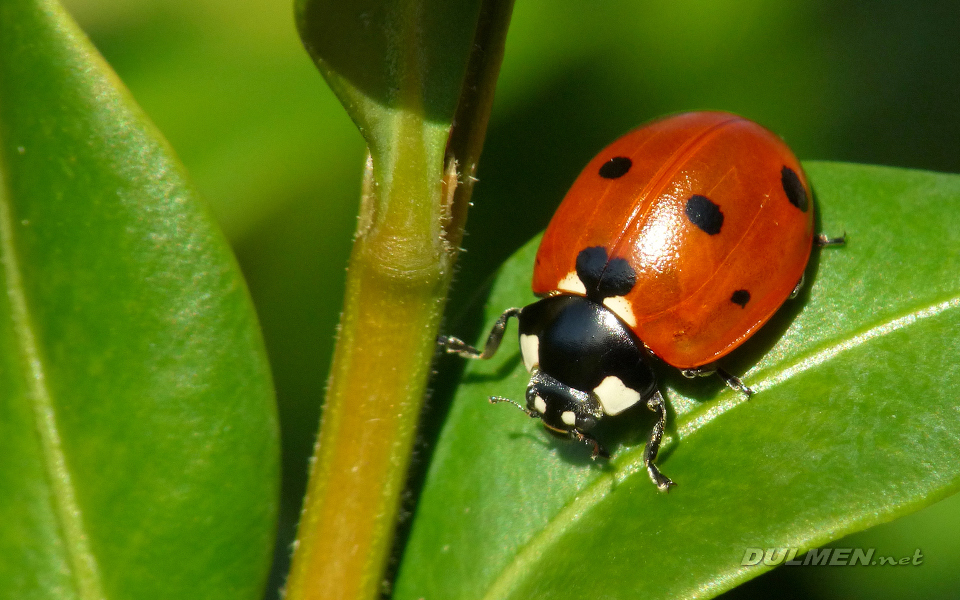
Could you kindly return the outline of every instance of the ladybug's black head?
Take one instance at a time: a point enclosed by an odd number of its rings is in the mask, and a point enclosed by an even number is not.
[[[572,388],[544,372],[535,368],[532,374],[530,383],[527,388],[526,397],[528,410],[535,411],[546,427],[556,431],[565,432],[573,430],[588,431],[595,426],[604,413],[595,395]]]

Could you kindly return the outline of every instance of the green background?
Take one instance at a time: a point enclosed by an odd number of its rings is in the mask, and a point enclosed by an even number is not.
[[[556,203],[584,164],[601,147],[625,131],[659,114],[701,108],[731,110],[760,122],[783,136],[801,159],[837,160],[960,172],[960,69],[960,11],[954,2],[781,2],[777,1],[640,3],[631,1],[521,0],[516,7],[461,262],[449,312],[448,328],[462,334],[484,300],[483,284],[497,264],[545,226]],[[288,0],[69,0],[67,6],[179,154],[234,245],[258,309],[275,377],[283,431],[284,495],[278,555],[286,555],[299,507],[343,290],[344,268],[354,225],[363,152],[362,140],[298,43]],[[960,503],[955,497],[907,518],[839,542],[841,547],[876,547],[879,555],[908,556],[920,547],[926,559],[920,568],[779,568],[730,594],[740,598],[776,589],[780,597],[950,597],[959,593]],[[431,402],[436,416],[446,412],[444,380]],[[427,450],[437,428],[427,425],[421,447]],[[904,373],[904,394],[909,394],[909,373]],[[278,562],[275,588],[285,568]]]

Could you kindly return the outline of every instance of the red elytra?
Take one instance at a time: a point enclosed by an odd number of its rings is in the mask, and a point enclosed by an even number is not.
[[[691,369],[710,364],[739,346],[770,318],[798,286],[811,252],[814,226],[813,207],[806,178],[798,160],[780,138],[754,122],[723,112],[694,112],[654,121],[621,137],[598,154],[579,175],[550,222],[537,253],[532,288],[540,297],[558,293],[586,294],[574,268],[578,254],[585,248],[604,247],[610,259],[625,258],[636,273],[636,283],[624,297],[605,298],[603,303],[623,320],[652,353],[676,368]]]

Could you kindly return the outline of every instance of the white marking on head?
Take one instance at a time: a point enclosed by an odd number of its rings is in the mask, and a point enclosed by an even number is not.
[[[539,366],[539,338],[535,335],[520,334],[520,343],[521,353],[525,368],[528,372],[532,372],[534,367]]]
[[[545,414],[547,407],[545,402],[543,398],[538,395],[535,398],[534,405],[535,409],[542,414]]]
[[[558,289],[562,291],[580,295],[586,295],[586,289],[584,284],[580,279],[575,271],[571,271],[559,282]]]
[[[575,426],[576,422],[576,416],[574,412],[570,411],[564,411],[561,415],[561,419],[566,425],[571,426]]]
[[[642,399],[640,393],[630,388],[626,387],[622,380],[614,376],[608,376],[593,390],[596,395],[606,415],[616,415],[639,402]]]
[[[633,311],[631,303],[623,296],[608,297],[603,299],[603,304],[623,321],[632,328],[636,327],[637,323],[635,315]]]

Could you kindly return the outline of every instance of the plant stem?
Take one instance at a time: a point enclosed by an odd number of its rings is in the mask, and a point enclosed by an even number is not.
[[[419,96],[426,86],[450,84],[421,80],[425,74],[412,68],[399,87],[400,109],[366,114],[366,100],[353,102],[354,120],[367,126],[369,149],[357,234],[349,263],[345,304],[310,479],[286,593],[287,600],[369,600],[379,596],[429,374],[446,295],[463,229],[477,162],[493,100],[494,89],[513,0],[489,0],[481,8],[456,114],[456,128],[427,119]],[[401,39],[416,39],[419,21],[414,17],[400,24]],[[417,44],[402,47],[402,65],[418,65]],[[355,98],[345,82],[335,79],[342,97]]]

